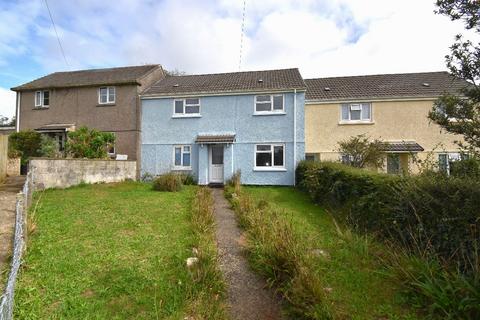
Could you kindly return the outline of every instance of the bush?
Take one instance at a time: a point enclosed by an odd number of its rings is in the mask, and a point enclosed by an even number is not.
[[[75,131],[68,132],[68,138],[66,144],[66,150],[67,154],[74,158],[84,158],[93,159],[97,158],[102,159],[107,158],[108,154],[107,151],[115,142],[115,136],[113,133],[103,132],[85,127],[81,127]]]
[[[409,288],[415,291],[416,296],[446,308],[445,314],[458,314],[466,310],[471,314],[480,311],[479,299],[480,295],[480,259],[480,181],[477,179],[450,177],[440,174],[433,174],[405,177],[375,173],[353,168],[336,163],[323,163],[301,162],[297,169],[297,186],[307,192],[315,202],[335,207],[337,212],[343,213],[344,220],[358,231],[372,233],[396,246],[401,245],[408,253],[429,261],[435,261],[442,266],[442,273],[430,273],[439,275],[440,279],[434,283],[432,277],[425,277],[423,273],[413,272],[409,280]],[[461,295],[449,303],[439,300],[453,295]],[[467,287],[461,277],[468,278],[472,285]]]
[[[451,162],[450,167],[450,174],[455,177],[466,178],[471,178],[480,179],[480,160],[476,158],[470,158],[463,160],[459,161]]]
[[[169,173],[158,176],[153,182],[153,189],[157,191],[161,191],[176,192],[180,191],[182,189],[183,185],[181,177],[179,174],[172,173]]]
[[[42,156],[41,151],[42,141],[41,134],[32,130],[23,131],[12,133],[9,137],[9,157],[21,156],[21,161],[22,165],[25,165],[31,157],[38,157]]]
[[[183,185],[196,185],[197,183],[197,182],[194,176],[190,174],[180,173],[182,174],[179,174],[181,180]]]

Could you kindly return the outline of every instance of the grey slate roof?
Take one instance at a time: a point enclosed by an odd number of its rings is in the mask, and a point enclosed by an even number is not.
[[[420,152],[424,151],[424,148],[416,142],[414,141],[400,141],[396,142],[384,142],[383,145],[383,150],[386,152]]]
[[[270,70],[211,74],[176,76],[170,76],[157,82],[144,92],[143,95],[158,95],[163,96],[202,93],[215,93],[236,92],[253,91],[294,89],[305,90],[306,86],[298,69],[292,69]]]
[[[141,66],[135,66],[112,68],[60,72],[56,72],[16,87],[12,88],[13,91],[56,88],[62,88],[86,86],[124,84],[136,83],[138,79],[159,67],[159,65],[145,65]]]
[[[470,83],[455,78],[447,72],[426,72],[423,73],[387,74],[375,75],[336,77],[309,79],[304,80],[307,85],[306,100],[340,100],[378,98],[429,97],[437,97],[446,92],[453,93],[458,93],[459,90]]]

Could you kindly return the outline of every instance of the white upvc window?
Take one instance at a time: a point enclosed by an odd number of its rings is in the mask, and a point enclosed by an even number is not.
[[[49,96],[50,92],[48,90],[44,90],[42,91],[36,91],[35,94],[35,107],[48,107],[49,105]]]
[[[258,114],[285,113],[284,102],[284,94],[277,94],[275,95],[259,95],[255,96],[255,113]]]
[[[285,169],[285,144],[256,144],[255,147],[255,169]]]
[[[181,170],[191,169],[191,145],[175,145],[174,148],[173,153],[173,157],[174,169]]]
[[[98,95],[99,95],[98,99],[98,103],[101,104],[111,104],[115,103],[116,96],[116,92],[115,87],[111,86],[112,87],[100,87],[98,91]]]
[[[182,99],[174,99],[174,106],[173,115],[177,117],[184,117],[199,116],[200,114],[200,99],[198,98],[186,98]]]
[[[367,123],[372,122],[372,108],[370,103],[352,103],[348,104],[341,104],[341,122],[346,123]]]

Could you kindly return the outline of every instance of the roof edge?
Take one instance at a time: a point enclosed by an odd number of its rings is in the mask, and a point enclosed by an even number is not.
[[[213,96],[222,95],[247,94],[261,93],[272,92],[290,92],[296,90],[299,92],[306,92],[308,88],[304,87],[299,87],[297,88],[282,88],[268,89],[268,88],[261,90],[236,90],[214,91],[197,91],[189,92],[167,93],[153,93],[149,94],[144,93],[140,94],[140,98],[146,98],[150,99],[159,98],[182,97],[189,96],[202,96],[209,95]]]

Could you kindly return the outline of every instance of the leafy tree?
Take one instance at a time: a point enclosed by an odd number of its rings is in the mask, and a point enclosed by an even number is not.
[[[103,132],[85,127],[82,127],[77,130],[68,133],[68,138],[66,144],[66,150],[69,155],[75,158],[87,158],[91,159],[96,158],[107,158],[108,154],[107,151],[115,142],[115,137],[113,133]]]
[[[463,136],[463,141],[457,141],[457,143],[462,149],[467,150],[478,156],[480,152],[480,43],[474,43],[469,40],[464,40],[463,35],[457,35],[454,44],[450,47],[451,53],[446,56],[446,64],[451,73],[454,77],[468,81],[471,84],[464,87],[459,94],[444,94],[436,101],[433,108],[429,114],[429,118],[448,132]],[[437,0],[436,3],[437,8],[436,13],[448,16],[452,21],[457,20],[463,20],[466,30],[472,30],[480,35],[480,1],[466,0]]]
[[[384,165],[384,145],[382,141],[377,139],[371,140],[363,134],[362,135],[352,136],[351,138],[339,142],[339,152],[348,159],[346,163],[354,167],[361,168],[367,167],[380,168]]]
[[[39,151],[42,157],[54,158],[60,156],[60,151],[59,153],[57,141],[53,138],[47,135],[43,134],[42,136],[41,134],[41,145]]]
[[[32,130],[23,131],[12,133],[9,137],[9,156],[14,157],[21,156],[21,160],[22,164],[26,164],[30,157],[37,157],[42,156],[41,151],[42,138],[39,133]]]

